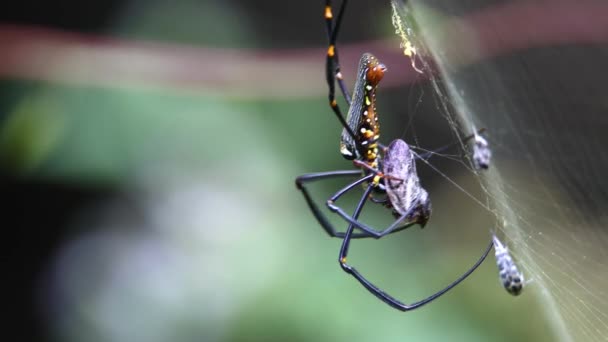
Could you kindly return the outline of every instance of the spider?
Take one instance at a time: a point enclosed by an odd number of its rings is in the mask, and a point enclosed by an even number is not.
[[[508,250],[494,234],[492,237],[495,248],[495,255],[499,272],[499,279],[502,285],[509,294],[516,296],[522,292],[525,282],[523,273],[519,271]]]
[[[346,1],[342,3],[338,16],[334,25],[330,1],[327,0],[325,10],[329,41],[327,60],[327,77],[330,105],[343,127],[340,145],[340,151],[346,159],[351,160],[358,169],[352,170],[343,170],[306,174],[296,178],[296,187],[301,190],[310,209],[321,225],[330,236],[344,239],[340,253],[339,262],[344,271],[352,275],[367,289],[386,304],[402,311],[413,310],[439,297],[467,278],[485,259],[493,246],[492,241],[477,262],[462,275],[446,287],[423,300],[410,304],[404,304],[373,285],[354,268],[345,262],[351,238],[371,237],[378,238],[417,224],[424,227],[431,214],[431,203],[427,192],[420,185],[415,165],[415,158],[427,158],[437,152],[430,152],[423,155],[416,154],[403,140],[396,139],[387,148],[378,142],[380,130],[375,102],[376,88],[387,68],[372,55],[367,53],[363,55],[359,63],[357,80],[354,88],[352,101],[345,87],[340,70],[337,51],[335,44]],[[350,224],[345,234],[337,231],[312,199],[304,184],[329,178],[353,177],[362,175],[362,177],[347,185],[334,194],[327,202],[328,208]],[[383,204],[392,210],[397,219],[386,229],[379,231],[358,221],[358,216],[369,198],[373,202]],[[335,203],[340,197],[365,182],[367,186],[351,217]],[[335,85],[337,81],[346,100],[350,105],[346,121],[335,99]],[[372,192],[386,194],[386,198],[378,200],[372,196]],[[354,234],[355,227],[364,232]]]
[[[360,60],[352,100],[341,74],[337,47],[336,46],[337,36],[347,0],[343,2],[339,10],[335,23],[330,0],[326,0],[324,15],[329,42],[326,59],[326,79],[329,90],[329,103],[331,108],[343,127],[340,142],[340,152],[345,159],[353,161],[354,165],[362,169],[373,170],[378,168],[380,156],[378,148],[383,146],[379,143],[380,128],[375,103],[376,88],[386,70],[386,66],[378,61],[376,57],[368,53],[363,54]],[[329,236],[333,237],[344,238],[344,233],[337,232],[313,200],[305,186],[305,183],[331,178],[354,177],[361,175],[361,170],[339,170],[335,171],[307,174],[297,177],[296,185],[302,192],[310,209]],[[350,105],[346,120],[335,98],[335,87],[336,81],[346,101]],[[353,234],[352,238],[382,237],[375,230],[367,227],[359,227],[365,232]],[[454,142],[434,150],[417,155],[417,158],[427,159],[459,142]],[[376,193],[384,193],[381,173],[376,173],[373,182]],[[367,181],[367,179],[350,185],[353,187]],[[462,140],[467,141],[476,135],[472,134]],[[373,202],[387,203],[373,198]],[[341,195],[332,197],[331,202]],[[387,232],[391,233],[402,229],[397,229]],[[484,132],[483,127],[478,133]],[[343,191],[348,191],[351,187]]]

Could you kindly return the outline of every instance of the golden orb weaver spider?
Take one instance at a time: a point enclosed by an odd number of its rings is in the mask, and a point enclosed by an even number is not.
[[[420,154],[415,153],[402,139],[395,139],[387,148],[379,143],[380,130],[376,108],[376,89],[386,70],[385,66],[369,53],[364,54],[359,63],[357,78],[352,97],[349,95],[341,74],[336,41],[347,0],[342,1],[335,23],[330,0],[326,0],[324,15],[326,22],[329,42],[326,64],[326,76],[329,89],[329,100],[330,106],[343,127],[340,143],[340,151],[344,158],[351,160],[358,169],[323,172],[302,175],[296,178],[296,186],[302,193],[311,211],[325,231],[332,237],[344,238],[339,256],[339,262],[343,270],[353,276],[371,293],[390,306],[402,311],[409,311],[420,307],[440,297],[472,274],[488,255],[493,245],[492,241],[474,265],[446,287],[426,298],[411,304],[405,304],[384,292],[369,281],[353,267],[346,263],[346,259],[351,239],[372,237],[377,239],[417,224],[424,227],[431,214],[431,203],[427,192],[420,185],[415,164],[415,159],[424,159],[452,145],[447,145],[436,151]],[[305,185],[307,183],[332,178],[354,177],[363,176],[341,189],[326,201],[327,207],[350,224],[344,234],[336,230],[311,197]],[[357,220],[365,204],[370,197],[373,202],[383,204],[392,210],[397,219],[386,229],[379,231]],[[364,183],[368,183],[352,217],[334,203],[344,194]],[[349,107],[347,118],[345,119],[335,97],[335,85],[336,81]],[[377,200],[372,197],[372,191],[387,194],[385,200]],[[354,233],[355,227],[364,232]],[[475,137],[476,133],[463,140]]]

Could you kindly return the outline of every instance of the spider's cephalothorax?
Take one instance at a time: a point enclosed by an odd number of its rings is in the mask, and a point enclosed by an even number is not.
[[[344,158],[350,160],[357,159],[365,162],[370,166],[375,168],[378,167],[378,141],[380,134],[380,127],[376,107],[376,89],[383,76],[386,69],[385,65],[379,62],[372,54],[364,53],[359,62],[358,72],[351,102],[346,120],[355,135],[354,139],[346,128],[343,129],[340,142],[340,151]]]
[[[383,172],[386,177],[384,182],[387,195],[395,217],[398,218],[406,214],[406,221],[418,223],[423,228],[430,217],[432,209],[430,199],[426,190],[421,186],[417,173],[414,155],[406,142],[398,138],[392,142],[386,150],[383,160]]]
[[[519,295],[522,291],[524,286],[524,278],[523,273],[519,271],[508,250],[494,234],[493,236],[493,240],[498,269],[499,271],[499,278],[501,285],[505,288],[507,292],[515,296]]]

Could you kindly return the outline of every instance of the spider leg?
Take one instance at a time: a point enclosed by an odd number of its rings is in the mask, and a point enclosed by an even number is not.
[[[478,261],[468,270],[462,275],[446,287],[432,295],[422,300],[409,304],[403,303],[380,289],[368,280],[359,272],[353,267],[346,263],[350,242],[355,225],[350,224],[347,230],[339,255],[339,262],[342,268],[345,272],[350,274],[355,278],[371,293],[383,302],[396,309],[404,312],[416,309],[438,298],[453,288],[464,280],[476,270],[485,259],[491,250],[494,242],[492,240]],[[360,201],[353,215],[353,219],[357,219],[364,205],[364,201]],[[372,190],[370,185],[365,193],[368,194]]]
[[[346,6],[348,0],[344,0],[341,5],[335,22],[334,24],[332,9],[331,0],[326,0],[325,10],[324,14],[328,39],[328,55],[327,64],[332,63],[332,75],[328,74],[327,80],[328,85],[337,81],[344,98],[349,105],[351,101],[351,97],[342,77],[338,54],[338,50],[336,44],[338,33]]]
[[[415,208],[411,209],[396,220],[389,226],[383,230],[379,231],[357,220],[357,218],[349,215],[340,207],[334,204],[344,192],[343,189],[329,199],[326,204],[332,212],[336,213],[350,224],[367,233],[377,239],[389,234],[408,228],[417,223],[416,221],[408,222],[402,226],[398,226],[413,212]]]
[[[359,160],[355,159],[354,161],[353,159],[353,164],[357,167],[363,168],[381,177],[382,178],[403,181],[403,179],[401,179],[388,175],[386,175],[381,171],[371,166],[366,162]]]
[[[355,134],[347,122],[335,98],[335,83],[337,81],[344,96],[349,106],[351,102],[351,98],[346,88],[340,71],[340,67],[336,45],[337,37],[345,8],[347,0],[343,1],[334,25],[331,1],[327,0],[324,14],[329,43],[327,52],[326,63],[326,80],[328,85],[329,91],[328,97],[330,106],[340,122],[354,141],[357,141]]]
[[[334,171],[313,173],[302,175],[296,178],[296,186],[302,193],[311,211],[319,223],[330,237],[344,238],[346,233],[337,231],[326,216],[320,209],[315,202],[307,189],[305,184],[311,182],[332,178],[360,176],[362,172],[359,170],[342,170],[338,171]],[[352,189],[356,186],[372,178],[374,174],[371,174],[351,183],[341,190],[341,195]],[[352,235],[352,238],[367,238],[371,237],[368,233],[359,233]],[[366,197],[362,197],[364,200]]]
[[[389,201],[387,196],[384,197],[379,199],[372,196],[370,196],[370,200],[374,203],[379,204],[384,204],[388,202]]]
[[[358,203],[353,214],[353,218],[356,220],[359,216],[366,202],[365,198],[369,197],[373,188],[373,187],[370,183],[364,192],[363,196]],[[349,224],[346,232],[344,238],[340,252],[340,257],[339,261],[341,262],[343,253],[346,256],[348,252],[349,244],[345,243],[346,239],[350,237],[353,232],[354,228],[354,224]]]

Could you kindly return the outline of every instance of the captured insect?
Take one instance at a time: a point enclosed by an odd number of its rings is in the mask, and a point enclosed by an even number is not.
[[[335,46],[339,24],[343,15],[346,1],[342,3],[335,25],[330,1],[326,0],[325,17],[328,29],[329,43],[327,58],[327,77],[330,105],[343,127],[340,143],[340,151],[344,158],[352,160],[357,169],[353,170],[341,170],[307,174],[297,177],[296,186],[301,190],[310,209],[320,224],[330,236],[344,238],[339,260],[342,268],[353,276],[374,295],[392,307],[404,311],[412,310],[432,301],[445,293],[468,277],[486,258],[492,247],[492,242],[474,265],[448,286],[427,298],[412,304],[405,304],[390,296],[378,288],[361,275],[357,270],[346,263],[347,250],[351,239],[369,237],[379,238],[417,224],[424,226],[431,215],[431,203],[427,192],[420,184],[414,160],[431,157],[436,151],[418,155],[402,140],[398,139],[394,141],[386,148],[379,143],[380,128],[376,108],[376,89],[387,68],[371,54],[364,54],[360,60],[352,100],[346,89],[339,67],[337,50]],[[346,233],[338,232],[310,196],[305,184],[311,182],[331,178],[344,178],[347,177],[360,177],[335,193],[326,203],[330,210],[337,214],[349,223]],[[397,219],[386,229],[379,231],[358,221],[360,213],[368,199],[390,208]],[[349,215],[334,203],[342,196],[362,184],[366,186],[353,215]],[[348,116],[345,120],[335,98],[335,82],[339,83],[343,95],[349,104]],[[374,198],[378,194],[386,194],[385,198],[380,199]],[[354,233],[355,227],[363,232]]]
[[[419,73],[424,72],[416,66],[416,61],[417,57],[420,53],[420,47],[417,46],[419,42],[414,33],[415,22],[406,4],[401,0],[391,0],[392,23],[395,29],[395,33],[400,37],[401,41],[400,46],[403,50],[403,54],[411,59],[412,68]],[[491,157],[491,151],[487,141],[484,137],[480,135],[481,131],[474,133],[474,145],[473,158],[475,169],[488,169]]]
[[[476,169],[488,169],[489,167],[490,161],[492,154],[487,141],[485,138],[476,132],[474,135],[474,140],[473,159]]]
[[[517,296],[522,292],[525,282],[523,273],[519,271],[509,252],[507,247],[503,245],[501,241],[494,235],[492,236],[495,252],[496,260],[499,272],[499,279],[503,287],[512,295]]]

